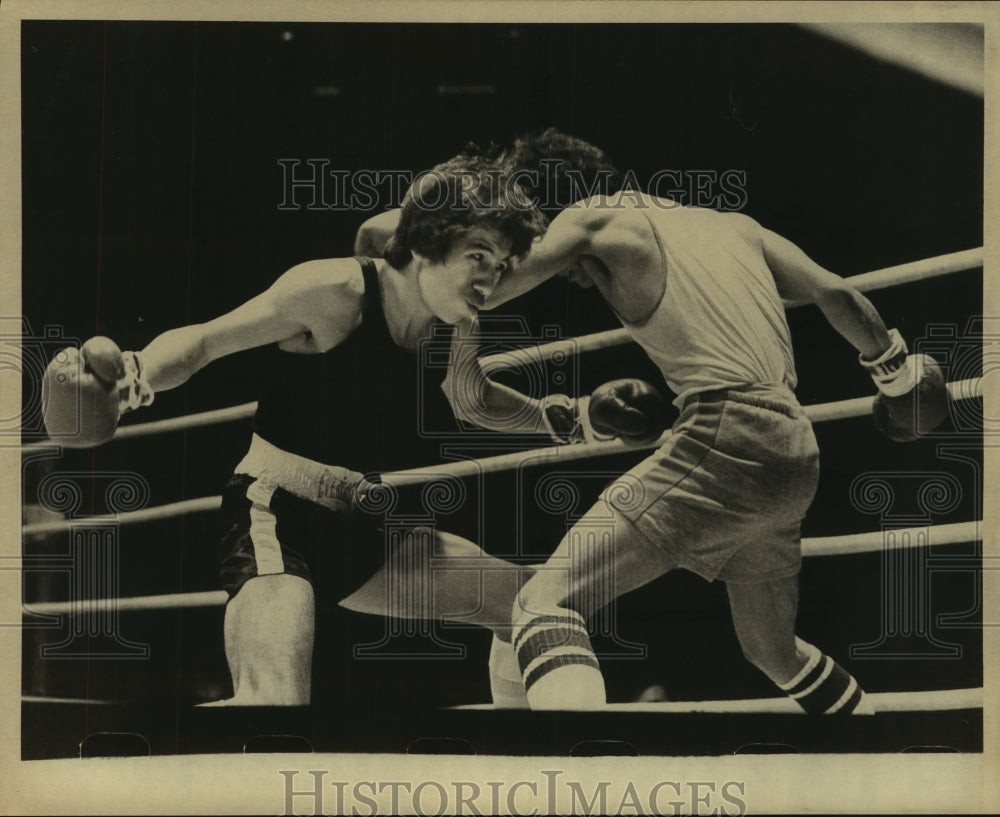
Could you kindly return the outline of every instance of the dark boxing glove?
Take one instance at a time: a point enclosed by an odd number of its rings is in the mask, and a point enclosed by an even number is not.
[[[69,347],[60,351],[48,365],[42,381],[42,413],[47,432],[53,440],[69,447],[92,447],[111,439],[122,414],[153,401],[153,391],[142,377],[140,357],[134,352],[122,353],[114,342],[104,337],[95,337],[85,342],[79,350]]]
[[[668,426],[668,405],[657,389],[648,383],[638,379],[621,379],[602,384],[590,395],[574,399],[562,394],[551,394],[542,400],[543,418],[546,428],[555,442],[561,444],[603,441],[619,438],[630,444],[639,445],[655,442]]]
[[[924,354],[909,355],[905,343],[897,330],[890,330],[890,347],[875,360],[870,361],[860,358],[861,365],[868,370],[879,391],[873,405],[873,415],[877,427],[892,440],[901,442],[912,441],[933,431],[949,415],[950,397],[942,371],[934,359]]]
[[[595,432],[620,438],[624,441],[633,444],[648,444],[656,441],[668,426],[668,404],[656,388],[641,379],[620,379],[603,384],[594,391],[589,402],[589,419]]]

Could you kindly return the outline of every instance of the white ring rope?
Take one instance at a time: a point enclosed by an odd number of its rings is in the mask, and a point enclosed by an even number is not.
[[[746,700],[710,701],[659,701],[607,704],[601,708],[601,712],[657,712],[690,713],[706,712],[737,715],[763,713],[773,714],[806,715],[798,704],[789,697],[781,698],[751,698]],[[924,692],[866,692],[865,696],[876,712],[936,712],[951,709],[983,709],[983,691],[981,687],[970,689],[943,689]],[[503,709],[492,704],[463,704],[450,709]]]
[[[600,711],[619,712],[755,714],[757,713],[806,715],[796,702],[786,697],[781,698],[619,703],[606,704]],[[901,692],[865,693],[876,712],[923,712],[971,709],[981,709],[983,705],[983,688],[973,688]],[[86,706],[103,705],[120,705],[121,701],[96,699],[62,698],[22,695],[21,703],[42,704],[74,704]],[[468,704],[448,707],[453,710],[504,710],[492,704]]]
[[[798,703],[789,697],[778,698],[655,702],[611,703],[601,708],[601,712],[697,713],[746,714],[759,713],[805,715]],[[865,694],[876,712],[903,712],[981,709],[983,705],[983,688],[967,688],[944,690],[873,693],[869,692]],[[455,710],[503,710],[491,704],[472,704],[449,707]]]
[[[158,434],[250,418],[255,413],[257,406],[256,401],[235,406],[156,421],[120,427],[114,436],[115,440]]]
[[[845,535],[805,538],[801,542],[802,556],[809,557],[849,555],[876,551],[946,545],[980,541],[981,522],[971,521],[919,527],[900,528]]]
[[[849,277],[844,280],[860,291],[870,291],[981,267],[984,255],[983,246],[893,266]],[[629,342],[631,338],[626,329],[615,329],[569,339],[561,340],[528,348],[481,357],[481,363],[487,373],[550,359],[559,354],[568,355],[604,349]],[[231,407],[162,420],[125,426],[116,431],[113,440],[120,440],[251,418],[256,410],[257,402],[252,402]],[[56,445],[52,440],[22,446],[22,452],[27,453]],[[786,302],[786,308],[801,306],[803,302]]]
[[[171,503],[144,509],[116,514],[97,515],[71,520],[63,519],[29,524],[23,526],[22,531],[27,536],[45,535],[65,531],[78,527],[84,527],[106,523],[121,525],[136,524],[179,517],[195,513],[217,511],[221,504],[221,496],[209,496]]]
[[[22,613],[36,615],[49,615],[99,613],[118,611],[138,611],[184,609],[223,606],[229,597],[225,590],[215,590],[198,592],[167,594],[136,597],[89,599],[65,602],[23,603]]]
[[[981,522],[967,522],[803,539],[802,552],[804,557],[843,555],[875,551],[955,544],[979,541]],[[23,613],[37,615],[81,614],[111,611],[134,611],[223,606],[227,600],[227,592],[218,590],[201,592],[134,597],[95,599],[53,602],[23,603]],[[467,569],[474,570],[479,568],[476,559],[457,560],[446,557],[431,557],[430,568]]]
[[[509,470],[531,464],[554,463],[660,447],[672,433],[668,429],[657,441],[641,446],[629,445],[617,439],[609,441],[546,447],[454,463],[447,463],[402,471],[382,474],[383,482],[397,486],[419,484],[438,477],[451,478],[472,477],[482,474]],[[836,420],[862,416],[871,413],[874,396],[803,407],[811,422]],[[982,396],[982,381],[978,378],[947,384],[950,393],[956,400]]]
[[[466,478],[532,465],[548,464],[657,448],[671,435],[669,429],[656,441],[643,446],[631,446],[619,440],[538,448],[489,457],[382,474],[382,482],[398,487],[421,484],[439,478]],[[191,513],[211,511],[219,508],[222,497],[212,496],[193,499],[115,515],[95,516],[72,520],[57,520],[24,525],[21,530],[25,536],[50,534],[68,530],[75,526],[114,521],[120,525],[155,521]],[[861,416],[870,413],[874,397],[864,397],[804,407],[805,413],[813,423]],[[982,395],[982,381],[978,378],[947,384],[953,399],[967,399]]]
[[[876,713],[891,712],[938,711],[968,709],[981,709],[983,705],[983,688],[967,688],[961,689],[899,692],[865,693]],[[661,702],[609,704],[606,708],[612,711],[735,713],[785,713],[797,715],[806,715],[796,701],[785,697],[764,699],[692,702]]]

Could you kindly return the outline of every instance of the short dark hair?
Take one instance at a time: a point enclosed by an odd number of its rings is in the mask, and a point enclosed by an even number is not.
[[[398,224],[384,251],[384,257],[397,270],[409,263],[415,252],[434,262],[443,261],[456,238],[474,227],[494,228],[512,243],[512,255],[521,256],[527,252],[533,240],[545,230],[545,219],[522,189],[511,180],[509,171],[488,155],[465,152],[416,177],[404,197]]]
[[[536,133],[525,134],[516,139],[503,155],[502,160],[517,181],[549,218],[573,203],[592,195],[609,195],[620,190],[624,180],[622,174],[603,150],[580,138],[565,133],[552,126]]]

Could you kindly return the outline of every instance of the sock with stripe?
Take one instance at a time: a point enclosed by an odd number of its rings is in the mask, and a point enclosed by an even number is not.
[[[494,634],[489,659],[489,680],[493,704],[497,708],[511,708],[528,709],[529,705],[525,691],[516,654],[512,643],[503,641]]]
[[[778,686],[798,703],[807,714],[872,714],[873,710],[863,691],[854,677],[827,655],[823,653],[815,646],[797,638],[796,643],[799,649],[808,656],[805,665],[794,677]]]
[[[530,709],[551,710],[588,709],[603,707],[606,703],[606,693],[600,667],[592,648],[584,619],[576,612],[561,608],[556,614],[542,615],[522,611],[521,621],[514,620],[512,643],[517,656]]]

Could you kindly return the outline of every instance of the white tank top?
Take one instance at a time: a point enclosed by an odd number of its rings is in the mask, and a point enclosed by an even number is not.
[[[791,341],[783,304],[772,275],[753,236],[745,232],[743,224],[724,213],[674,204],[670,209],[642,208],[656,234],[666,273],[665,293],[650,318],[640,325],[622,323],[657,365],[676,396],[675,403],[679,408],[690,395],[701,391],[761,384],[782,384],[793,390],[797,383]]]

